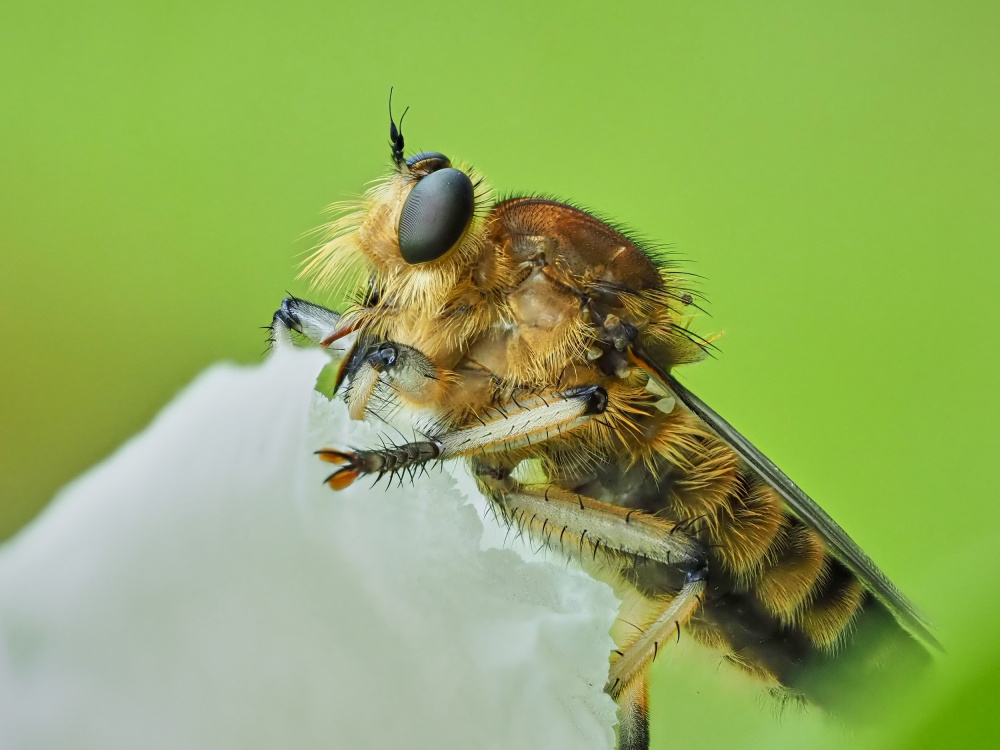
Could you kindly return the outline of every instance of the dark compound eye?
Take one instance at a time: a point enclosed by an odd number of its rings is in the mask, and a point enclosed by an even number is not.
[[[426,160],[433,160],[443,162],[442,166],[450,166],[450,161],[447,156],[438,152],[428,151],[424,151],[413,155],[406,159],[406,163],[408,167],[413,167],[420,162]]]
[[[457,243],[471,220],[475,208],[474,190],[471,180],[464,172],[453,168],[445,168],[433,172],[420,180],[411,191],[403,206],[398,232],[399,246],[403,257],[410,265],[432,261],[441,257]]]

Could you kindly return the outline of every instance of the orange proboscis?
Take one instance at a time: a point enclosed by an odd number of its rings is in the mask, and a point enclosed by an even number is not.
[[[356,331],[357,327],[357,323],[349,323],[343,327],[339,327],[332,333],[321,341],[320,345],[325,348],[329,347],[334,342]]]

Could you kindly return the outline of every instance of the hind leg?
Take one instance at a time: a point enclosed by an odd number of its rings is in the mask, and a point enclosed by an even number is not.
[[[683,582],[673,595],[650,597],[633,588],[626,595],[613,636],[621,649],[614,652],[605,691],[617,702],[619,723],[618,750],[649,750],[646,674],[649,666],[663,649],[676,642],[682,630],[701,605],[708,574],[708,557],[705,548],[681,526],[655,516],[588,498],[565,490],[544,486],[524,486],[508,478],[490,476],[489,467],[479,464],[476,473],[502,518],[538,542],[576,559],[599,576],[603,573],[615,578],[614,567],[624,557],[664,565],[674,570]],[[640,613],[637,618],[630,610],[634,607]],[[624,625],[633,630],[625,633]]]
[[[617,699],[618,709],[617,750],[648,750],[650,743],[648,711],[648,694],[647,677],[644,671],[637,679],[633,680],[626,690],[622,691]]]
[[[704,567],[687,572],[685,583],[679,592],[671,598],[655,602],[642,596],[640,601],[647,607],[655,604],[653,619],[634,635],[625,638],[620,632],[613,633],[617,642],[623,644],[622,650],[617,651],[609,670],[609,678],[604,690],[618,703],[618,750],[648,750],[649,744],[647,675],[649,666],[664,649],[679,640],[680,632],[701,604],[701,598],[705,588]],[[619,624],[627,622],[620,614]],[[626,610],[627,600],[622,602],[622,609]]]
[[[705,569],[698,569],[687,573],[685,583],[678,593],[666,601],[656,618],[622,651],[620,656],[611,664],[608,681],[605,690],[615,698],[634,681],[640,679],[662,648],[679,639],[680,632],[701,604],[701,596],[705,588]]]

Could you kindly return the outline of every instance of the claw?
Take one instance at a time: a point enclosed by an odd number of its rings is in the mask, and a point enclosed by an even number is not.
[[[343,467],[326,478],[325,482],[332,490],[341,490],[347,488],[360,476],[361,472],[357,465],[358,455],[354,452],[329,449],[322,449],[315,452],[321,460]]]
[[[359,470],[355,468],[345,467],[337,471],[326,479],[325,482],[330,488],[336,491],[342,490],[348,487],[357,479],[360,474]]]
[[[344,465],[349,467],[353,465],[357,459],[357,454],[352,452],[344,452],[331,449],[322,449],[315,452],[322,461],[338,465]]]

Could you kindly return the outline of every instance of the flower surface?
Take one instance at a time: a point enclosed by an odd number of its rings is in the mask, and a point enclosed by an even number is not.
[[[312,391],[327,357],[316,351],[279,352],[259,367],[215,366],[200,376],[142,432],[107,460],[66,487],[39,519],[0,550],[0,746],[15,748],[452,748],[609,748],[613,743],[614,704],[602,693],[616,602],[609,588],[560,563],[507,548],[495,529],[483,537],[482,504],[466,476],[435,470],[401,486],[356,486],[335,495],[321,484],[329,468],[311,454],[321,446],[368,446],[395,434],[347,418],[345,407]]]

